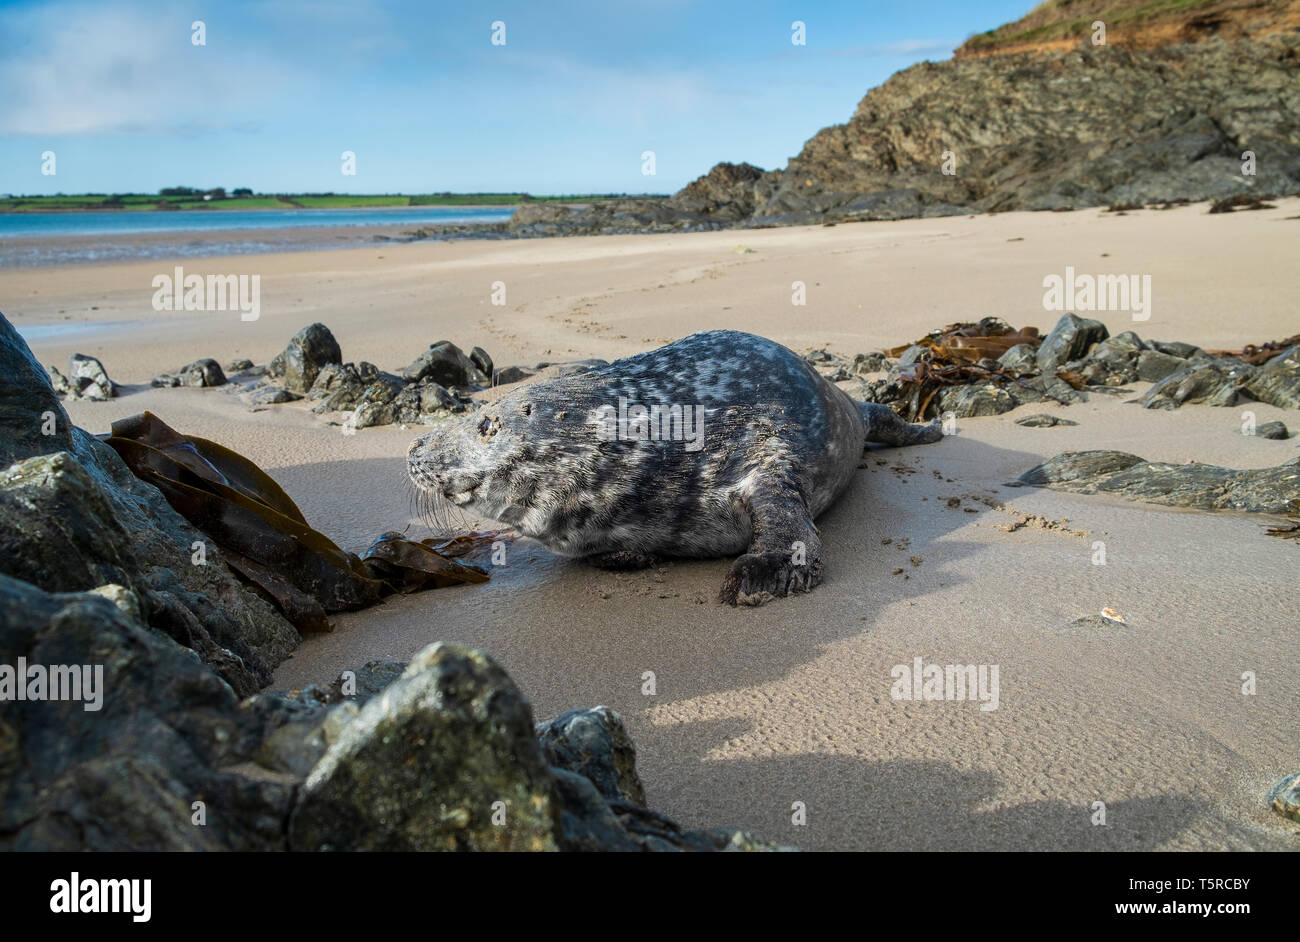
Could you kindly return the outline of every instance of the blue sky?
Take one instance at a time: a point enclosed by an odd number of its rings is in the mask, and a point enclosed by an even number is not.
[[[969,35],[1020,17],[1033,0],[915,0],[911,2],[618,2],[229,2],[58,2],[0,3],[0,193],[152,192],[169,185],[248,187],[264,192],[673,192],[722,159],[779,168],[818,128],[848,120],[864,92],[915,61],[944,59]],[[41,153],[56,153],[56,176],[41,175]],[[806,46],[791,44],[791,23],[806,23]],[[356,153],[356,176],[341,174],[343,151]],[[656,175],[643,176],[641,154],[654,150]],[[493,21],[505,23],[505,46],[491,44]],[[191,23],[205,24],[206,46],[192,44]]]

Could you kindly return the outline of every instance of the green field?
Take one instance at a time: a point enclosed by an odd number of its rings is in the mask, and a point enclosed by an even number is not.
[[[422,206],[514,206],[527,202],[588,202],[626,198],[624,194],[584,194],[537,196],[523,193],[476,193],[460,194],[446,193],[411,195],[361,195],[328,193],[324,194],[262,194],[206,200],[193,195],[99,194],[39,196],[13,196],[0,198],[0,212],[99,211],[164,211],[176,209],[236,210],[306,208],[323,209]]]

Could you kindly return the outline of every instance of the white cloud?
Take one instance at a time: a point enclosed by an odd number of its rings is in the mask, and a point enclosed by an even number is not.
[[[258,124],[245,111],[271,88],[278,94],[311,88],[306,75],[268,52],[242,44],[232,49],[232,37],[216,22],[208,22],[208,46],[192,46],[190,35],[192,16],[176,8],[143,7],[127,3],[54,3],[32,8],[13,8],[0,12],[0,102],[0,133],[46,136],[103,133],[189,133],[209,129],[253,130]]]

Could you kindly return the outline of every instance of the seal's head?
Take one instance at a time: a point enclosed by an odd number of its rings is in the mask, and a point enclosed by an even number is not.
[[[442,499],[494,519],[506,520],[505,512],[518,498],[517,478],[519,469],[534,460],[536,448],[529,438],[534,416],[533,402],[521,390],[486,405],[464,418],[446,423],[413,442],[408,451],[408,467],[411,479],[417,488],[437,501]]]

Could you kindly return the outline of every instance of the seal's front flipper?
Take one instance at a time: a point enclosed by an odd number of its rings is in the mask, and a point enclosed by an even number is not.
[[[598,568],[613,571],[634,571],[649,568],[657,564],[660,560],[652,555],[628,551],[613,551],[584,557],[583,561]]]
[[[887,406],[877,403],[858,403],[866,425],[866,442],[898,446],[906,446],[936,442],[943,438],[941,423],[938,417],[927,425],[913,425],[907,422]]]
[[[760,484],[752,494],[742,500],[753,521],[753,540],[747,553],[736,559],[721,586],[719,600],[727,604],[756,606],[776,598],[809,591],[822,581],[821,542],[805,501],[796,487],[778,479]]]

